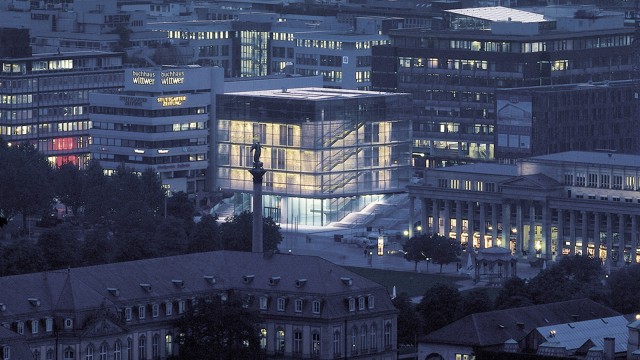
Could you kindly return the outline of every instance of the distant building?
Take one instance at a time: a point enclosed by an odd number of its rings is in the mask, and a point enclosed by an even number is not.
[[[627,320],[615,311],[588,299],[580,299],[561,302],[485,312],[469,315],[429,334],[418,342],[418,359],[438,360],[475,359],[483,351],[490,351],[508,353],[504,359],[518,359],[517,354],[523,348],[532,347],[532,342],[525,343],[527,336],[537,329],[556,325],[559,331],[561,324],[585,322],[589,320],[594,320],[593,326],[603,318],[608,318],[616,316],[617,324],[621,325],[616,331],[626,330]],[[582,333],[575,332],[573,336],[575,340]],[[539,345],[544,348],[550,343]],[[607,358],[592,358],[603,360]],[[539,354],[543,355],[556,355],[554,354]]]
[[[264,215],[273,217],[276,222],[312,225],[325,225],[361,208],[384,195],[403,191],[409,177],[410,135],[408,117],[409,99],[405,94],[398,94],[318,88],[284,89],[279,90],[239,92],[217,96],[217,127],[217,182],[220,187],[236,192],[236,211],[250,210],[252,179],[247,169],[252,166],[251,145],[259,141],[262,148],[262,161],[266,170],[264,181]]]
[[[589,151],[598,150],[640,155],[640,125],[637,120],[639,102],[634,83],[630,80],[575,84],[541,86],[496,90],[496,159],[503,161],[512,161],[519,158],[569,151]]]
[[[318,257],[222,251],[143,260],[48,272],[2,277],[0,283],[5,295],[0,297],[0,339],[6,360],[45,359],[165,359],[180,353],[179,334],[174,322],[200,298],[240,298],[245,307],[257,313],[260,320],[257,328],[261,348],[271,357],[332,359],[356,356],[360,359],[396,360],[397,314],[386,288]],[[25,343],[31,351],[31,356],[25,356]]]
[[[28,142],[34,145],[57,167],[69,161],[81,168],[87,165],[90,158],[89,150],[91,121],[88,110],[90,93],[101,91],[121,89],[123,82],[122,54],[113,52],[82,51],[39,54],[26,57],[10,57],[0,58],[0,135],[6,141],[14,143]]]
[[[423,231],[448,235],[474,248],[505,247],[518,257],[533,259],[553,259],[565,255],[585,255],[602,259],[608,272],[613,267],[640,262],[639,228],[640,212],[640,156],[605,152],[587,152],[573,151],[520,159],[517,165],[479,164],[463,165],[427,170],[423,182],[408,186],[410,200],[418,200],[421,205],[420,217],[409,222],[423,224]]]
[[[412,94],[414,107],[413,134],[414,165],[433,168],[461,163],[496,161],[496,89],[594,82],[630,79],[632,72],[632,44],[635,29],[624,25],[624,14],[608,11],[598,11],[591,7],[577,7],[551,6],[526,11],[503,7],[491,7],[444,10],[447,27],[443,29],[399,29],[390,31],[392,46],[378,46],[373,48],[372,85],[373,90],[406,92]],[[604,123],[610,119],[603,114],[594,116]]]

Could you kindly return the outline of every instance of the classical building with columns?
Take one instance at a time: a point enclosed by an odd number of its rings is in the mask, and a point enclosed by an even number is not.
[[[614,153],[572,151],[523,159],[516,165],[482,164],[464,165],[426,170],[422,182],[408,186],[410,201],[410,237],[419,229],[426,233],[440,233],[460,240],[462,244],[469,244],[478,249],[494,246],[507,247],[517,257],[540,258],[554,260],[560,255],[581,254],[601,258],[608,268],[632,262],[640,262],[640,249],[638,243],[638,218],[640,211],[640,156]]]

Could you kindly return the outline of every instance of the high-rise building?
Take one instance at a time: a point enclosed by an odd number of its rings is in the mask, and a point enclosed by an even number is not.
[[[286,89],[241,92],[217,95],[217,182],[219,186],[236,192],[236,210],[250,210],[251,174],[246,170],[254,164],[250,149],[254,141],[261,144],[262,161],[266,170],[263,195],[264,215],[273,217],[277,222],[313,225],[324,225],[337,220],[386,194],[402,191],[408,182],[410,157],[409,98],[406,94],[396,94],[337,89],[309,88]]]
[[[91,92],[121,89],[123,81],[122,54],[112,52],[83,51],[79,52],[38,54],[32,56],[0,59],[0,135],[8,142],[28,142],[36,146],[38,150],[47,156],[50,162],[57,166],[70,162],[82,168],[89,162],[89,153],[91,120],[88,113],[89,96]]]
[[[402,29],[389,31],[393,45],[373,47],[372,81],[374,90],[407,92],[412,94],[415,114],[413,120],[413,143],[414,161],[417,166],[437,167],[457,163],[496,161],[496,89],[629,79],[632,71],[631,50],[634,28],[624,26],[624,14],[581,7],[555,6],[532,11],[498,7],[445,10],[447,27],[441,30]],[[604,116],[599,121],[608,121]]]

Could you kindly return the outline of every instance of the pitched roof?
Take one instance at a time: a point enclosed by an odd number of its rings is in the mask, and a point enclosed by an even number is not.
[[[335,298],[323,306],[323,317],[344,315],[344,299],[355,294],[376,294],[376,310],[394,310],[385,287],[319,257],[282,254],[265,255],[261,253],[219,251],[150,259],[70,269],[66,270],[0,277],[0,303],[5,305],[5,310],[0,313],[0,318],[9,317],[15,318],[25,314],[48,313],[55,311],[76,311],[86,309],[95,309],[116,304],[143,302],[152,299],[191,297],[218,291],[231,290],[256,294],[278,293],[322,299]]]
[[[629,322],[624,316],[620,315],[619,316],[595,319],[591,320],[551,325],[539,327],[535,330],[544,338],[546,342],[553,342],[557,343],[562,347],[568,350],[575,350],[579,348],[589,340],[596,346],[604,347],[604,338],[608,337],[615,338],[615,353],[626,351],[629,333],[627,326]]]
[[[538,173],[539,174],[522,175],[512,179],[507,180],[500,185],[503,187],[525,187],[530,188],[532,187],[540,189],[554,189],[562,185],[554,179],[544,174]]]
[[[502,344],[509,339],[519,340],[525,337],[529,332],[538,327],[554,324],[568,323],[577,319],[586,320],[621,315],[614,310],[588,299],[579,299],[553,303],[479,313],[469,315],[453,323],[431,333],[426,336],[423,342],[486,347]]]

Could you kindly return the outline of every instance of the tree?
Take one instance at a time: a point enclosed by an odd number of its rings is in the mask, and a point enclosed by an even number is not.
[[[443,284],[437,284],[426,291],[422,299],[418,305],[417,310],[420,314],[422,319],[424,332],[427,334],[451,323],[456,320],[461,300],[461,296],[457,288],[451,285]]]
[[[22,214],[22,233],[27,232],[27,216],[41,214],[49,209],[53,202],[52,167],[46,158],[33,146],[27,143],[10,146],[4,141],[0,141],[0,190],[0,207],[6,217],[10,218],[18,214]]]
[[[640,309],[640,265],[636,264],[624,267],[612,273],[607,280],[607,286],[610,293],[610,306],[617,311],[624,314],[636,312]]]
[[[186,312],[184,316],[179,319],[176,325],[180,333],[185,335],[179,338],[180,346],[180,354],[178,359],[199,359],[203,360],[212,359],[220,360],[231,359],[261,359],[264,355],[260,347],[257,326],[258,320],[257,315],[242,307],[242,303],[231,296],[228,300],[224,301],[219,297],[203,299],[198,299],[197,304]]]
[[[224,250],[248,251],[252,251],[252,232],[253,216],[251,212],[246,211],[232,217],[226,219],[224,223],[220,225],[220,234]],[[280,226],[275,223],[271,217],[263,218],[263,247],[264,251],[275,251],[282,240],[282,236],[280,233]]]
[[[55,195],[65,206],[65,212],[67,212],[67,206],[71,206],[77,217],[79,208],[84,204],[83,182],[83,174],[73,163],[69,162],[64,164],[54,171],[54,177]]]
[[[156,231],[155,240],[158,244],[159,251],[164,256],[170,256],[184,254],[187,250],[187,236],[183,226],[183,222],[175,217],[171,216],[165,219],[157,226]]]
[[[87,266],[111,263],[114,261],[116,249],[112,237],[109,232],[105,227],[97,227],[90,230],[86,233],[85,239],[82,243],[81,248],[81,266]]]
[[[69,226],[62,225],[55,228],[43,232],[37,242],[37,244],[49,268],[53,270],[77,266],[79,262],[80,248],[81,244]]]
[[[417,345],[417,338],[423,335],[421,331],[423,326],[420,318],[417,313],[416,308],[407,294],[403,292],[399,294],[396,298],[391,301],[399,312],[397,320],[397,340],[398,344]]]
[[[426,254],[432,259],[434,263],[440,265],[440,273],[442,273],[442,266],[454,262],[459,261],[458,257],[461,253],[461,248],[460,244],[457,240],[436,234],[431,236],[430,241],[429,252]]]
[[[486,290],[484,289],[472,289],[461,294],[461,299],[460,312],[458,316],[460,318],[471,314],[490,311],[493,309],[492,302]]]
[[[193,202],[188,199],[188,195],[184,192],[180,191],[181,192],[174,192],[171,196],[167,198],[167,216],[173,216],[179,219],[184,220],[192,220],[195,212],[195,208]]]
[[[532,305],[532,303],[528,289],[525,280],[516,277],[507,279],[504,284],[495,300],[495,308],[499,310]]]
[[[428,259],[426,254],[430,251],[429,247],[430,243],[429,240],[429,236],[425,235],[420,235],[410,238],[403,246],[404,256],[407,261],[413,261],[415,264],[414,269],[417,273],[417,267],[419,262]]]
[[[40,248],[33,242],[27,239],[23,241],[18,241],[2,248],[0,262],[3,276],[16,275],[21,274],[38,272],[46,270],[46,263],[42,255]]]
[[[189,237],[188,250],[190,252],[199,252],[214,251],[222,249],[219,226],[216,218],[210,215],[204,215],[201,219],[195,226]]]

